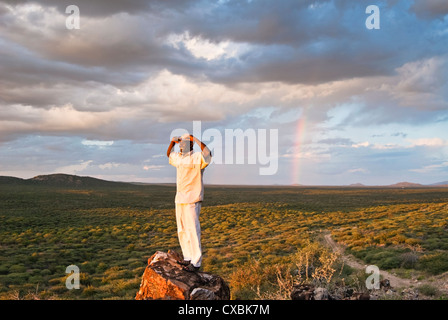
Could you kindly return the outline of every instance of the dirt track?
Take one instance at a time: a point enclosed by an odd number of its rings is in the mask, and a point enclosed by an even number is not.
[[[368,266],[358,262],[353,256],[344,253],[344,248],[336,243],[332,238],[330,232],[324,235],[325,242],[331,247],[333,251],[339,253],[343,259],[344,263],[355,269],[364,270]],[[396,276],[384,270],[380,270],[380,275],[385,279],[389,279],[390,284],[393,288],[408,287],[413,284],[411,280],[407,279],[403,279]]]

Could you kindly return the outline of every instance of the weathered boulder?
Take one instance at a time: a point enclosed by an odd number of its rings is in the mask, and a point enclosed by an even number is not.
[[[405,289],[403,289],[401,293],[403,300],[419,300],[419,293],[417,289],[407,288]]]
[[[380,283],[380,288],[384,290],[386,290],[390,288],[391,288],[390,280],[388,279],[383,279],[385,280],[381,280]]]
[[[337,292],[331,293],[326,288],[322,287],[316,287],[311,284],[298,284],[293,286],[290,296],[291,300],[370,300],[371,296],[370,296],[369,292],[354,292],[354,288],[344,287],[340,287]]]
[[[294,286],[291,292],[290,297],[292,300],[314,300],[314,286],[310,285],[302,284],[298,285],[294,285]]]
[[[314,300],[332,300],[330,297],[328,290],[325,288],[319,287],[314,290]]]
[[[153,300],[157,299],[166,300],[230,300],[230,290],[228,286],[220,276],[201,271],[193,272],[184,271],[177,261],[182,259],[181,255],[174,251],[169,250],[167,253],[158,251],[148,259],[148,264],[144,272],[140,286],[135,298],[137,300]]]
[[[368,292],[355,292],[350,299],[351,300],[370,300],[370,293]]]

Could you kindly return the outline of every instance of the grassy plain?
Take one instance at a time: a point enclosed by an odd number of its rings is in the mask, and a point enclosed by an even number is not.
[[[448,188],[383,188],[293,187],[206,186],[205,197],[201,213],[202,239],[204,255],[203,270],[221,275],[230,283],[233,297],[253,298],[240,282],[238,277],[248,275],[245,270],[259,268],[257,272],[290,263],[309,242],[318,241],[323,231],[329,231],[335,240],[347,246],[347,251],[368,264],[374,264],[385,270],[392,270],[403,275],[417,274],[423,278],[448,272]],[[157,250],[179,249],[177,238],[174,205],[175,186],[165,185],[137,185],[78,188],[0,184],[0,299],[134,299],[148,258]],[[69,290],[65,287],[66,269],[70,265],[77,265],[81,272],[81,290]]]

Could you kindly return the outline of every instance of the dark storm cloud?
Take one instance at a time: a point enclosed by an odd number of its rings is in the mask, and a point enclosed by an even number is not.
[[[309,83],[313,84],[336,80],[379,75],[391,75],[394,69],[399,67],[406,62],[431,56],[447,49],[447,34],[435,36],[434,31],[442,26],[436,21],[417,21],[409,8],[409,1],[380,1],[378,4],[381,10],[381,30],[367,30],[365,26],[367,3],[360,1],[261,1],[226,1],[221,5],[211,6],[208,10],[187,12],[161,24],[159,33],[164,34],[188,32],[192,36],[198,36],[214,42],[229,40],[238,43],[247,43],[252,45],[253,49],[236,59],[211,63],[205,74],[213,81],[225,83],[229,85],[236,82],[255,82],[276,81],[292,83]]]
[[[178,16],[179,20],[165,26],[162,30],[167,33],[189,31],[192,35],[199,36],[215,41],[230,40],[238,42],[244,42],[268,45],[273,44],[296,44],[310,39],[314,35],[306,27],[313,18],[317,29],[321,32],[328,35],[336,35],[340,29],[337,25],[331,25],[335,18],[329,15],[330,21],[318,16],[326,15],[322,11],[318,14],[313,14],[313,10],[308,10],[309,1],[243,1],[237,0],[235,1],[225,1],[220,5],[211,6],[208,10],[190,12],[193,14]],[[325,5],[330,1],[315,1],[320,4]],[[323,11],[329,10],[324,7]]]
[[[144,72],[171,66],[173,70],[181,70],[191,68],[199,68],[198,64],[191,60],[191,56],[188,52],[174,49],[166,45],[154,35],[156,22],[146,20],[144,16],[130,16],[125,14],[108,18],[104,20],[100,19],[90,18],[80,30],[72,31],[65,28],[64,16],[54,16],[52,11],[28,12],[24,11],[19,19],[11,12],[7,12],[0,28],[5,47],[14,50],[21,50],[29,56],[33,54],[37,64],[49,62],[54,63],[61,62],[81,67],[102,67],[112,71],[138,70]]]
[[[411,11],[415,13],[418,17],[426,19],[442,18],[448,14],[448,1],[444,0],[414,0],[414,3],[411,8]]]
[[[214,63],[207,73],[212,80],[229,84],[236,82],[255,82],[276,81],[292,83],[320,83],[340,79],[384,73],[387,67],[371,63],[371,48],[365,48],[360,42],[367,42],[370,37],[364,31],[365,7],[358,5],[351,7],[331,1],[316,1],[312,3],[308,1],[227,1],[223,5],[214,7],[208,11],[195,14],[182,15],[176,20],[176,24],[164,24],[161,31],[179,33],[187,31],[193,36],[199,36],[214,42],[229,40],[239,43],[249,43],[255,47],[237,60]]]
[[[38,3],[44,6],[55,7],[64,14],[68,5],[77,5],[82,10],[82,14],[99,17],[100,16],[106,16],[124,12],[132,14],[138,14],[149,10],[180,9],[187,7],[193,1],[183,0],[125,0],[127,1],[119,0],[97,0],[93,1],[89,0],[2,0],[1,2],[11,5],[29,4]]]
[[[267,82],[272,81],[315,84],[337,80],[380,75],[389,75],[406,62],[430,56],[446,47],[446,35],[435,38],[431,29],[438,26],[433,21],[415,21],[405,1],[380,2],[382,13],[382,29],[373,31],[365,29],[365,2],[320,0],[316,1],[242,1],[232,0],[223,2],[139,1],[81,1],[77,3],[86,19],[80,31],[70,33],[64,27],[64,21],[40,31],[21,25],[16,21],[6,22],[5,36],[48,59],[65,62],[83,67],[100,67],[113,71],[126,72],[138,70],[143,74],[164,69],[191,77],[206,77],[212,81],[231,85],[241,82]],[[237,44],[248,44],[251,48],[237,57],[209,61],[195,58],[182,43],[176,48],[171,47],[164,41],[169,35],[186,33],[191,37],[200,37],[213,43],[231,41]],[[45,6],[57,6],[60,13],[71,1],[42,0],[33,2],[22,1],[18,3],[39,3]],[[28,14],[28,19],[40,20],[38,16]]]

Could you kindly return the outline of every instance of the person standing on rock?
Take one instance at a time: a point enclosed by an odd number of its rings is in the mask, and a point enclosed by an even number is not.
[[[185,134],[181,137],[173,137],[167,151],[170,164],[177,168],[176,188],[177,187],[175,199],[177,228],[179,241],[184,259],[185,260],[177,262],[182,265],[184,270],[192,272],[199,270],[202,260],[201,237],[201,230],[199,218],[204,193],[203,176],[204,169],[210,164],[212,156],[208,147],[202,142],[192,135]],[[195,142],[201,147],[201,152],[193,152],[193,146]],[[173,148],[177,143],[181,152],[173,152]]]

